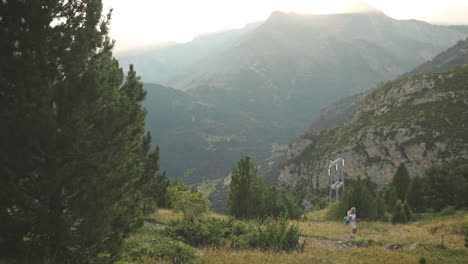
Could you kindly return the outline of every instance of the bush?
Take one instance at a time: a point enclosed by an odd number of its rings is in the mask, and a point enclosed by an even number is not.
[[[275,221],[269,222],[264,229],[260,228],[258,230],[255,237],[250,241],[250,247],[254,248],[258,248],[264,250],[283,251],[290,252],[294,250],[303,252],[305,245],[305,241],[301,243],[299,240],[301,236],[301,231],[299,227],[295,224],[289,226],[286,217],[282,217]]]
[[[449,206],[445,207],[445,208],[441,210],[440,215],[448,216],[449,215],[454,215],[456,212],[455,206]]]
[[[144,260],[150,258],[168,260],[174,263],[194,263],[197,259],[196,253],[195,249],[179,241],[174,240],[164,235],[161,231],[149,226],[144,226],[134,235],[124,240],[122,250],[123,254],[121,260],[122,263],[131,262],[144,262]]]
[[[218,246],[221,244],[221,241],[224,237],[224,232],[221,226],[216,224],[216,220],[212,219],[212,220],[201,222],[203,221],[193,218],[191,219],[187,219],[171,222],[166,228],[165,232],[172,237],[180,239],[185,242],[193,246],[211,245]]]
[[[182,212],[185,218],[201,217],[205,213],[206,213],[210,204],[208,198],[200,192],[196,190],[189,191],[187,185],[183,181],[179,179],[172,185],[168,189],[168,195],[172,208],[177,212]]]
[[[229,246],[236,249],[243,248],[258,248],[264,250],[282,251],[303,250],[305,243],[299,243],[301,232],[297,225],[288,226],[287,220],[284,216],[277,220],[270,220],[265,227],[255,227],[254,225],[245,223],[234,219],[227,220],[213,219],[202,220],[196,219],[185,219],[171,222],[166,228],[165,233],[175,239],[179,239],[193,246]]]
[[[347,210],[346,210],[341,202],[332,202],[334,203],[330,203],[328,207],[328,211],[326,215],[326,219],[328,220],[337,221],[341,221],[347,214]]]
[[[391,221],[393,224],[398,223],[405,223],[411,220],[412,214],[408,204],[406,201],[403,202],[399,199],[395,205],[394,212],[392,216]]]
[[[426,259],[423,257],[421,257],[419,261],[419,264],[426,264]]]
[[[234,241],[237,241],[235,247],[241,247],[239,238],[253,231],[253,228],[239,221],[233,219],[227,220],[215,219],[211,218],[206,220],[202,220],[193,218],[191,219],[185,219],[171,222],[166,228],[166,234],[174,238],[179,239],[193,246],[211,246],[232,245]]]

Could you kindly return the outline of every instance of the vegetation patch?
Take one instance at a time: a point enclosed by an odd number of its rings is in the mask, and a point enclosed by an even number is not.
[[[197,262],[196,250],[190,246],[180,241],[175,240],[167,236],[160,230],[146,223],[139,231],[124,240],[122,247],[122,255],[120,259],[117,263],[119,264],[140,263],[153,263],[149,260],[165,260],[174,263],[193,263]]]

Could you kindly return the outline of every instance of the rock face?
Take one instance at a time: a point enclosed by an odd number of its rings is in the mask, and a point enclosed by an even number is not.
[[[296,191],[300,189],[306,197],[309,190],[326,187],[328,183],[327,172],[329,161],[341,157],[345,160],[344,172],[347,178],[368,177],[379,185],[388,184],[400,163],[405,163],[411,176],[421,175],[431,165],[455,158],[468,159],[468,65],[446,73],[436,73],[402,79],[390,83],[374,91],[363,98],[351,122],[334,128],[310,131],[290,144],[287,160],[281,171],[278,181],[282,186]]]

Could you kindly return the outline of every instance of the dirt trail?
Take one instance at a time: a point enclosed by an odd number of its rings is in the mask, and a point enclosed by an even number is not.
[[[312,241],[322,246],[330,248],[339,249],[343,249],[351,247],[351,245],[346,241],[342,241],[323,237],[300,236],[300,242],[304,241]]]
[[[407,245],[393,244],[385,245],[379,242],[371,240],[340,240],[323,237],[301,236],[299,241],[310,241],[318,244],[325,247],[336,249],[344,249],[354,247],[364,247],[379,246],[386,249],[392,250],[407,249],[411,249],[416,247],[417,245],[416,243],[406,244]]]

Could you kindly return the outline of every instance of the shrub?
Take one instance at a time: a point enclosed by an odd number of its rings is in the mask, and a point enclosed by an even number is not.
[[[250,246],[253,248],[257,248],[265,250],[284,251],[289,252],[295,250],[303,252],[305,245],[305,241],[301,243],[299,240],[301,236],[301,231],[299,227],[295,224],[289,226],[286,217],[281,217],[280,219],[273,221],[269,222],[264,229],[260,228],[258,230],[255,237],[250,242]]]
[[[180,239],[186,243],[195,246],[220,246],[227,236],[229,230],[228,226],[224,220],[213,219],[203,220],[193,218],[189,219],[185,219],[171,222],[165,229],[166,234],[174,238]]]
[[[209,218],[211,219],[202,220],[193,218],[191,219],[185,219],[171,222],[166,228],[165,233],[174,238],[180,239],[186,243],[195,246],[215,246],[228,245],[234,248],[247,248],[255,230],[253,226],[234,219],[225,220]]]
[[[419,261],[419,264],[426,264],[426,259],[423,257],[421,257]]]
[[[220,246],[225,245],[236,249],[243,248],[257,248],[265,250],[282,251],[288,251],[297,250],[302,251],[305,245],[299,242],[301,231],[297,225],[288,226],[287,220],[284,216],[277,220],[270,220],[266,226],[254,228],[254,225],[245,223],[234,219],[227,220],[213,219],[202,220],[198,219],[185,219],[171,222],[166,228],[165,233],[175,239],[179,239],[193,246]]]
[[[144,259],[152,258],[168,260],[174,263],[194,263],[197,258],[195,249],[182,242],[174,240],[164,235],[161,231],[149,226],[143,226],[134,236],[124,239],[122,250],[123,254],[121,259],[122,263],[131,262],[143,262]]]
[[[455,206],[449,206],[445,207],[445,208],[441,210],[440,215],[448,216],[449,215],[454,215],[456,212]]]
[[[172,185],[168,189],[168,195],[172,208],[177,212],[182,212],[185,218],[201,217],[205,213],[207,212],[209,205],[209,201],[207,197],[198,191],[196,190],[189,191],[187,185],[183,181],[179,179]]]
[[[334,221],[340,221],[344,218],[343,217],[347,215],[347,211],[346,210],[341,202],[332,202],[334,203],[330,203],[328,207],[328,211],[326,215],[326,219]]]
[[[405,223],[411,220],[412,213],[411,212],[408,203],[405,201],[403,202],[400,200],[399,199],[395,205],[394,212],[392,216],[391,221],[393,224],[398,223]]]

